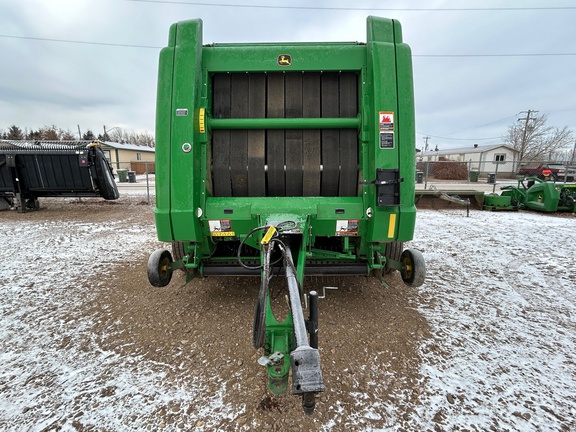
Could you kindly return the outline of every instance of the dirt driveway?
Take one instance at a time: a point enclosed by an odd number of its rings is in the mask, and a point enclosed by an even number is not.
[[[520,313],[505,295],[505,279],[500,287],[502,262],[488,262],[492,249],[507,243],[491,235],[486,247],[472,243],[494,222],[489,213],[474,212],[467,222],[461,213],[421,211],[417,240],[429,264],[429,282],[419,289],[404,287],[397,274],[388,278],[388,288],[369,278],[314,278],[305,287],[322,291],[322,286],[338,286],[320,301],[320,351],[326,392],[319,397],[313,417],[303,415],[298,397],[269,395],[264,368],[256,364],[260,354],[251,347],[252,315],[260,281],[253,278],[207,278],[186,284],[179,274],[166,289],[150,287],[145,272],[148,254],[160,245],[155,239],[152,208],[135,195],[113,203],[91,200],[45,200],[43,211],[25,214],[3,211],[0,245],[5,252],[0,278],[3,297],[0,326],[0,429],[57,430],[418,430],[568,430],[576,426],[574,387],[575,307],[552,296],[541,297],[537,323],[525,316],[522,329],[513,326]],[[558,278],[556,293],[567,301],[575,298],[559,275],[564,264],[556,255],[537,276],[545,279],[548,272]],[[550,317],[550,309],[560,301],[562,316]],[[508,364],[500,355],[504,346],[514,362]],[[515,285],[529,299],[529,284]],[[533,346],[514,358],[514,348]],[[515,216],[495,215],[500,224]],[[513,271],[524,270],[525,260],[517,262]],[[515,379],[524,381],[522,386],[508,386]],[[565,219],[570,231],[575,219]],[[509,226],[519,225],[521,221],[511,220]],[[531,359],[540,363],[528,368]],[[495,389],[501,377],[503,388]]]

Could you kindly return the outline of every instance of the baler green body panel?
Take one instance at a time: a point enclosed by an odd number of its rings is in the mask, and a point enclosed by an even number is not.
[[[368,17],[367,43],[221,44],[203,46],[201,20],[181,21],[170,28],[169,47],[163,49],[160,56],[156,132],[156,223],[159,240],[204,244],[200,249],[210,256],[210,242],[238,240],[281,207],[284,213],[314,220],[312,237],[337,237],[337,220],[357,220],[358,231],[349,233],[356,243],[359,256],[370,265],[374,251],[383,252],[388,242],[412,240],[415,220],[414,189],[415,157],[415,134],[411,55],[409,47],[402,42],[400,23],[393,20]],[[290,194],[291,172],[301,177],[306,169],[306,140],[300,137],[309,130],[322,133],[322,148],[328,147],[334,134],[352,133],[356,140],[355,169],[347,173],[348,192],[342,192],[343,172],[337,172],[348,158],[349,149],[340,148],[340,162],[328,161],[330,150],[324,152],[316,173],[327,185],[332,174],[332,186],[313,196],[305,196],[305,186]],[[345,82],[352,80],[355,90],[353,107],[340,106],[340,113],[330,115],[329,103],[320,101],[323,112],[310,116],[288,113],[289,86],[293,79],[304,79],[320,76],[320,99],[334,80],[339,81],[341,95]],[[231,80],[230,91],[234,94],[234,82],[250,81],[245,90],[237,90],[236,98],[251,97],[252,81],[265,80],[268,94],[285,88],[286,108],[279,116],[272,113],[273,99],[258,102],[267,105],[265,114],[250,116],[251,106],[239,117],[229,114],[217,114],[216,87]],[[288,143],[292,133],[299,142],[297,146],[296,170],[290,171],[291,146],[285,143],[284,179],[279,194],[271,193],[272,176],[282,172],[270,159],[270,141],[275,130]],[[234,182],[264,176],[267,190],[256,195],[244,192],[220,194],[214,180],[222,184],[219,172],[230,175],[231,189],[242,190]],[[223,135],[225,144],[230,138],[230,173],[218,170],[219,146],[214,139]],[[215,236],[210,227],[210,220],[226,220],[232,234]],[[249,171],[253,151],[264,155],[264,171]],[[263,142],[264,150],[254,150],[253,142]],[[234,177],[234,164],[240,165],[240,177]],[[240,138],[238,154],[234,138]],[[382,204],[378,200],[379,194],[384,196]],[[350,176],[356,177],[351,187]],[[326,96],[328,101],[338,97]]]

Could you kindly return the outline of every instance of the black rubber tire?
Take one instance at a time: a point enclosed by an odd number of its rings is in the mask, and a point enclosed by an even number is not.
[[[111,168],[101,149],[98,147],[93,147],[94,151],[94,167],[96,175],[96,183],[98,184],[100,193],[103,198],[107,200],[115,200],[119,198],[119,194],[116,183],[113,176]]]
[[[400,261],[402,253],[404,247],[403,242],[394,241],[386,245],[386,249],[384,255],[387,260],[389,259],[395,261]],[[384,268],[384,274],[388,274],[396,270],[392,268]]]
[[[185,247],[185,243],[180,241],[173,241],[172,244],[172,250],[173,260],[175,261],[179,261],[183,259],[186,255]],[[179,269],[179,270],[185,273],[190,273],[191,275],[194,274],[194,271],[190,269],[185,269],[187,268],[183,267]],[[193,257],[190,257],[189,262],[190,262]]]
[[[182,259],[186,255],[184,246],[184,242],[178,241],[173,241],[172,244],[172,253],[174,261],[178,261]]]
[[[421,252],[415,249],[407,249],[402,252],[400,260],[403,264],[403,268],[401,272],[402,279],[405,284],[409,286],[418,287],[424,283],[426,274],[426,268],[424,258]]]
[[[171,253],[167,250],[163,249],[158,249],[152,253],[149,258],[147,268],[147,273],[150,284],[156,287],[164,287],[170,283],[172,276],[172,270],[170,269],[170,265],[173,261]]]

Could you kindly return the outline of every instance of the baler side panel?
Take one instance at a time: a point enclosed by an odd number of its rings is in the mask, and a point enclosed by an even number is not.
[[[202,25],[200,20],[192,20],[179,23],[176,32],[176,41],[174,61],[173,96],[171,115],[171,176],[170,180],[171,194],[171,214],[172,228],[176,239],[182,241],[202,241],[202,236],[199,220],[196,213],[201,201],[201,194],[205,193],[205,164],[206,152],[205,145],[200,142],[199,133],[195,131],[194,118],[196,110],[200,105],[202,78]],[[189,145],[189,151],[184,150],[184,145]],[[177,109],[180,114],[176,114]]]
[[[162,49],[160,53],[157,92],[156,127],[156,142],[155,155],[156,179],[155,184],[156,194],[155,220],[157,231],[159,241],[170,241],[174,240],[170,212],[171,201],[170,196],[171,160],[170,159],[171,149],[172,86],[174,69],[174,47],[170,46]],[[176,30],[176,25],[172,25],[170,31],[171,36]]]
[[[399,185],[398,205],[374,206],[367,237],[374,242],[406,241],[411,239],[415,223],[414,190],[414,118],[413,103],[407,99],[412,98],[412,73],[407,67],[412,65],[405,59],[410,52],[401,43],[401,29],[398,22],[371,17],[368,22],[368,81],[372,86],[371,91],[363,92],[365,97],[369,97],[369,104],[364,104],[365,114],[368,118],[369,136],[367,149],[368,157],[364,161],[363,173],[366,180],[376,180],[377,169],[390,170],[397,170],[397,180],[404,179]],[[393,120],[393,148],[383,148],[380,144],[380,113],[390,113]],[[368,202],[375,203],[377,187],[369,185],[363,188]],[[409,88],[409,94],[403,94]]]
[[[396,44],[396,51],[398,108],[399,112],[405,114],[400,117],[401,121],[398,125],[398,140],[401,144],[399,162],[400,173],[404,180],[400,185],[401,201],[399,222],[397,235],[399,241],[412,241],[416,221],[415,192],[415,150],[416,146],[415,139],[414,97],[411,49],[407,44]],[[400,25],[395,21],[396,26]]]

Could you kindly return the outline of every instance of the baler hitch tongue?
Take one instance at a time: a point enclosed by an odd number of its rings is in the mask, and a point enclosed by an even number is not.
[[[318,347],[318,296],[316,292],[310,292],[309,319],[305,320],[302,304],[301,287],[298,281],[297,271],[289,244],[289,237],[280,237],[278,233],[282,231],[282,224],[278,224],[274,227],[261,227],[257,230],[267,230],[261,242],[263,251],[262,282],[255,311],[253,340],[255,348],[264,348],[266,354],[259,358],[258,363],[268,368],[270,390],[276,394],[284,393],[287,389],[290,368],[292,372],[291,394],[302,395],[302,403],[305,414],[313,414],[315,407],[315,394],[324,390]],[[283,323],[277,322],[271,309],[269,281],[273,273],[271,259],[274,250],[280,250],[284,263],[290,310],[289,316]]]
[[[306,345],[293,350],[290,355],[292,374],[292,394],[301,394],[303,407],[306,414],[312,414],[315,407],[315,393],[324,391],[323,380],[320,367],[320,358],[318,350]]]

